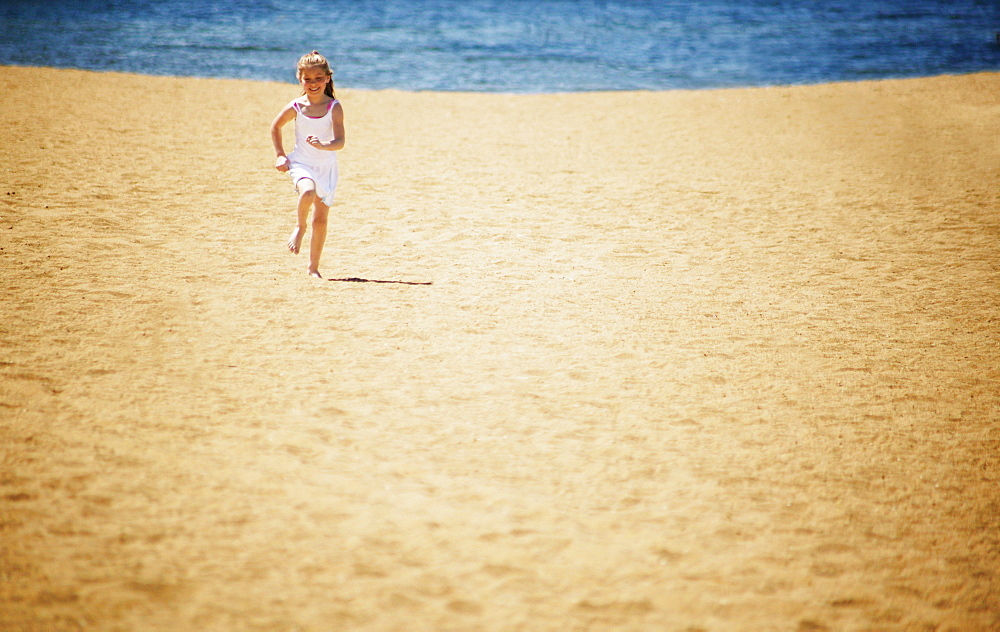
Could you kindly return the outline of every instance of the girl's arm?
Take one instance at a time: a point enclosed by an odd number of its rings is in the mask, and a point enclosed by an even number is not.
[[[319,149],[330,151],[337,151],[341,149],[345,146],[346,140],[344,124],[344,115],[342,105],[338,102],[332,107],[332,126],[334,138],[330,141],[325,143],[313,136],[306,139],[311,145]]]
[[[295,118],[295,111],[293,106],[289,103],[276,117],[271,125],[271,137],[276,157],[275,169],[283,172],[288,170],[288,161],[283,146],[282,127]]]
[[[332,116],[332,123],[334,135],[334,139],[329,144],[328,149],[335,151],[342,149],[346,143],[346,139],[344,123],[344,113],[341,105],[338,101],[333,107]]]

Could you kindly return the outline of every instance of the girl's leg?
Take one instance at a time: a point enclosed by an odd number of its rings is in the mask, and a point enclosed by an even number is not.
[[[288,241],[287,247],[292,253],[297,254],[300,252],[302,242],[306,231],[308,215],[310,206],[316,201],[315,184],[311,179],[303,178],[296,183],[296,188],[299,194],[297,206],[297,220],[296,227],[293,231]]]
[[[328,216],[330,208],[317,196],[314,201],[314,207],[312,227],[313,230],[310,245],[310,257],[309,274],[316,277],[321,278],[318,268],[325,242],[327,231]]]

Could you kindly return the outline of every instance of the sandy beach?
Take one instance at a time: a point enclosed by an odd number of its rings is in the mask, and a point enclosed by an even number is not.
[[[291,255],[284,246],[294,222],[294,195],[287,177],[274,171],[268,125],[298,85],[0,67],[0,560],[0,630],[436,631],[1000,630],[1000,74],[734,90],[526,95],[339,90],[348,137],[319,280],[306,276],[307,254]]]

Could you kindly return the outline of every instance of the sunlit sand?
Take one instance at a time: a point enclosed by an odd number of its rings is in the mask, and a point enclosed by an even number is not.
[[[286,176],[275,172],[267,127],[296,85],[0,67],[4,140],[0,145],[0,455],[0,630],[991,630],[1000,628],[1000,464],[1000,168],[998,74],[769,89],[515,96],[338,90],[350,133],[323,254],[324,281],[309,277],[286,246],[297,200]],[[52,84],[64,85],[64,99],[50,100]]]

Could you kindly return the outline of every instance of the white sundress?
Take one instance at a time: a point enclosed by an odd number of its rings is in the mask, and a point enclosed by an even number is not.
[[[335,99],[329,103],[326,114],[319,118],[308,117],[302,110],[302,104],[297,101],[292,103],[297,113],[295,121],[295,145],[288,157],[290,163],[289,172],[294,187],[303,178],[311,179],[316,184],[316,192],[328,207],[333,204],[338,177],[337,152],[317,149],[306,142],[306,137],[315,136],[325,143],[334,140],[332,120],[332,109],[339,102]]]

